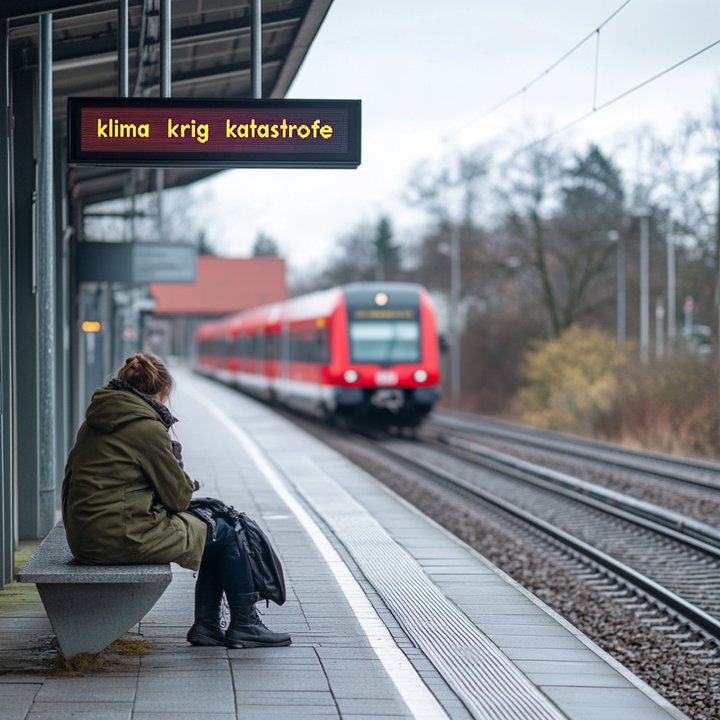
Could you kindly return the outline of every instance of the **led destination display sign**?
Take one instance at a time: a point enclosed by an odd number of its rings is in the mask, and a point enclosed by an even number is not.
[[[250,100],[143,98],[70,98],[68,108],[69,139],[68,163],[79,166],[162,167],[353,168],[360,164],[360,101]]]

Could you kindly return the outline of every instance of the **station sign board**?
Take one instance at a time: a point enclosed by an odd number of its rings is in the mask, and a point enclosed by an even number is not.
[[[79,282],[153,283],[158,282],[183,283],[195,283],[197,279],[197,246],[175,243],[103,242],[79,242],[77,246],[77,276]]]
[[[280,100],[153,98],[84,98],[70,97],[68,103],[68,161],[71,166],[221,168],[356,168],[360,163],[361,135],[361,104],[359,100]]]

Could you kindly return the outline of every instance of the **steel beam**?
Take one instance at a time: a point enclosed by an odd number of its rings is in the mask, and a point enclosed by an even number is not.
[[[94,6],[100,6],[108,4],[97,0],[6,0],[0,7],[0,18],[11,18],[33,16],[66,10],[77,10],[83,13],[93,11]]]
[[[113,62],[117,61],[118,33],[111,31],[99,37],[72,39],[56,41],[54,48],[54,67],[56,71]],[[251,28],[249,19],[244,17],[224,21],[185,26],[174,29],[172,35],[173,45],[175,49],[201,43],[208,43],[225,39],[245,37],[250,34]],[[264,13],[263,18],[263,29],[268,30],[278,30],[288,26],[298,25],[301,19],[296,9]],[[12,67],[17,69],[37,66],[37,50],[34,46],[15,50],[11,53]],[[129,31],[128,43],[134,54],[141,34],[136,31]]]

